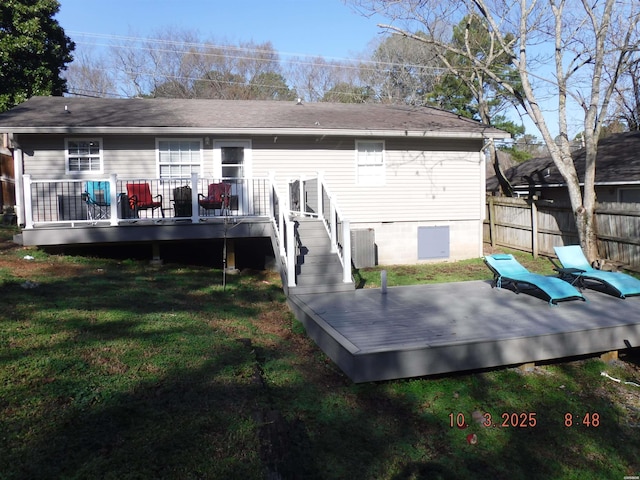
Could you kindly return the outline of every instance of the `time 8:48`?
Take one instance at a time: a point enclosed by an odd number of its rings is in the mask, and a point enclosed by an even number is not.
[[[588,427],[598,427],[600,424],[600,416],[597,412],[589,413],[591,412],[585,413],[580,422],[575,423]],[[570,413],[565,413],[564,418],[564,423],[565,427],[570,427],[574,425],[574,415]]]

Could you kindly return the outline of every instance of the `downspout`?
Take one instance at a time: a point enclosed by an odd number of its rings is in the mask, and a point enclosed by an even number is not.
[[[9,139],[10,145],[13,149],[15,185],[16,205],[15,207],[17,219],[17,224],[22,227],[25,223],[24,196],[24,186],[23,179],[24,171],[23,152],[18,143],[17,138],[13,133],[9,133]]]

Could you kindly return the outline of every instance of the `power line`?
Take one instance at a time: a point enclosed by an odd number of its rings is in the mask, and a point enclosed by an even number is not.
[[[134,50],[141,50],[168,53],[196,54],[206,57],[221,57],[239,60],[251,60],[275,63],[280,63],[280,55],[294,58],[285,63],[296,65],[323,67],[333,67],[337,68],[376,71],[383,67],[420,69],[437,73],[442,72],[443,68],[436,66],[362,59],[335,57],[319,57],[336,61],[337,63],[326,62],[322,63],[312,60],[318,56],[304,54],[283,52],[255,47],[248,47],[184,41],[148,38],[133,36],[125,36],[106,34],[96,34],[84,32],[67,32],[71,35],[75,34],[86,37],[104,40],[123,41],[133,42],[132,46],[114,43],[107,43],[85,42],[73,39],[75,43],[92,46]],[[183,50],[153,47],[154,44],[165,47],[172,46],[182,48]],[[228,52],[244,52],[255,56],[232,55]],[[277,56],[275,58],[268,58],[259,55]],[[373,67],[367,69],[367,65]],[[149,46],[144,46],[145,42]]]

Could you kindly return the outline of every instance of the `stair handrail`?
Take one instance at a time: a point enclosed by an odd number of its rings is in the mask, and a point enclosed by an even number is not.
[[[269,176],[270,180],[272,194],[271,205],[271,218],[274,224],[273,229],[278,244],[279,250],[278,254],[285,268],[287,279],[287,287],[296,287],[295,266],[296,253],[295,232],[295,225],[291,217],[291,213],[288,199],[289,195],[283,196],[277,186],[274,173],[270,172]]]
[[[350,221],[343,214],[338,204],[337,196],[332,194],[325,181],[323,172],[319,172],[317,178],[318,184],[317,188],[318,194],[318,217],[322,220],[331,242],[331,252],[337,254],[343,266],[343,282],[348,283],[352,282],[351,267],[351,242]],[[325,194],[329,204],[329,219],[326,218],[324,204]],[[341,224],[342,242],[338,235],[338,225]]]

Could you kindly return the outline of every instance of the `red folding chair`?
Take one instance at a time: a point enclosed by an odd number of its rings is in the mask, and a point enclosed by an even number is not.
[[[208,185],[208,195],[199,194],[199,205],[206,210],[212,210],[219,209],[222,216],[224,209],[229,215],[230,208],[231,186],[229,183],[213,183]]]
[[[164,216],[164,211],[162,208],[162,195],[152,196],[150,186],[148,183],[127,183],[127,194],[130,208],[136,212],[137,217],[137,211],[151,209],[152,211],[152,217],[154,209],[159,209],[163,218]]]

